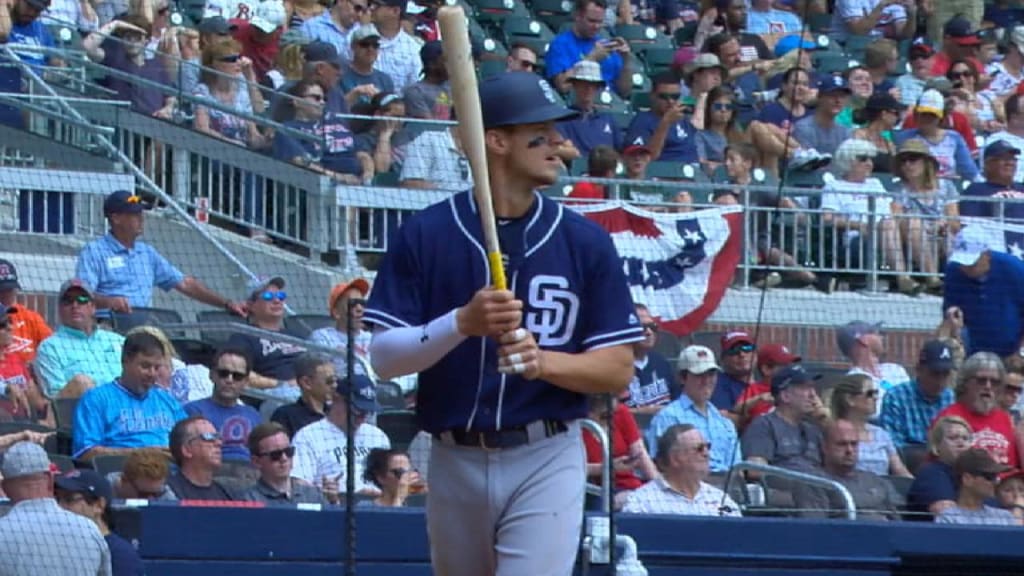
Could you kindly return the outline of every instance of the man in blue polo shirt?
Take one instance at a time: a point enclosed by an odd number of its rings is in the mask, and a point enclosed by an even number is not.
[[[158,372],[166,363],[163,344],[151,334],[135,333],[125,339],[122,355],[122,372],[119,378],[88,391],[81,399],[76,408],[73,427],[73,458],[87,460],[100,455],[128,454],[134,449],[148,447],[167,448],[169,435],[176,422],[187,417],[179,403],[168,392],[156,385]]]
[[[984,171],[985,181],[972,183],[961,195],[959,206],[960,216],[986,217],[1024,223],[1024,184],[1015,181],[1015,174],[1018,167],[1020,150],[1005,140],[998,140],[987,145],[984,149]],[[1009,199],[1012,202],[986,201],[973,201],[968,198]]]
[[[1001,231],[988,229],[984,225],[970,224],[961,230],[954,241],[954,247],[945,271],[943,311],[948,314],[954,306],[963,313],[968,356],[980,351],[992,352],[1002,357],[1019,354],[1024,347],[1021,342],[1024,329],[1024,263],[1017,256],[991,250],[1000,241],[996,236]]]
[[[243,304],[231,301],[210,289],[194,277],[185,275],[152,247],[138,239],[143,233],[144,218],[143,212],[149,208],[140,197],[124,190],[113,192],[104,200],[104,213],[110,224],[110,233],[86,245],[79,256],[76,267],[76,276],[94,288],[93,296],[100,316],[108,316],[109,312],[130,313],[133,307],[147,307],[151,305],[153,285],[167,291],[174,289],[193,299],[218,308],[224,308],[240,316],[245,316]]]
[[[584,60],[600,64],[602,78],[608,87],[614,89],[623,97],[628,96],[632,88],[632,68],[630,64],[631,54],[629,44],[621,37],[610,39],[601,38],[600,33],[605,23],[606,0],[575,0],[574,19],[573,27],[557,35],[550,44],[545,59],[545,67],[547,76],[558,91],[565,94],[570,88],[569,79],[572,68],[578,62]]]
[[[594,62],[584,60],[579,62],[573,67],[570,77],[574,98],[573,108],[581,113],[575,118],[557,123],[557,130],[575,146],[581,157],[587,157],[595,147],[604,145],[619,151],[622,147],[622,134],[614,118],[609,114],[595,109],[595,102],[604,85],[599,65]]]
[[[695,164],[699,162],[695,137],[697,130],[683,115],[683,106],[680,101],[681,91],[680,85],[673,73],[667,72],[657,76],[654,80],[651,91],[651,111],[638,112],[626,131],[625,146],[639,145],[646,146],[650,151],[652,161],[674,161]]]
[[[53,48],[55,43],[47,27],[41,22],[40,16],[50,5],[49,0],[9,0],[0,5],[0,10],[10,13],[8,18],[0,18],[0,44],[9,44],[47,48]],[[22,93],[22,81],[21,70],[8,62],[6,57],[0,57],[0,92]],[[62,61],[54,55],[45,52],[24,49],[15,51],[20,60],[35,67],[47,66],[62,66]],[[24,123],[21,111],[14,106],[2,105],[0,109],[0,123],[20,127]]]

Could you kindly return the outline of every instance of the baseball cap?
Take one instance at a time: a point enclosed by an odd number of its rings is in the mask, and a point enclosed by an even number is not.
[[[1015,478],[1024,478],[1024,470],[1014,468],[1006,471],[998,476],[998,483],[1002,483],[1008,480]]]
[[[50,0],[25,0],[29,5],[39,10],[47,10],[50,6]]]
[[[944,28],[944,35],[950,38],[955,43],[962,46],[975,45],[981,44],[970,20],[958,14],[945,23]]]
[[[282,26],[285,22],[287,17],[286,10],[283,3],[276,0],[264,0],[257,5],[254,17],[250,20],[250,24],[266,34],[272,33]]]
[[[932,46],[926,43],[921,42],[919,43],[915,43],[910,47],[909,54],[909,59],[918,58],[925,58],[930,57],[936,53]]]
[[[919,356],[919,364],[935,372],[949,372],[955,368],[952,351],[948,345],[941,340],[928,340],[922,347]]]
[[[574,65],[569,76],[570,80],[594,83],[604,84],[604,80],[601,74],[600,65],[596,62],[585,60],[581,60]]]
[[[841,352],[847,357],[862,337],[871,334],[877,334],[881,332],[882,322],[874,323],[874,324],[862,321],[853,321],[837,328],[837,344]]]
[[[817,89],[820,95],[834,92],[844,92],[850,95],[851,91],[847,85],[845,79],[839,75],[832,75],[821,78],[817,84]]]
[[[54,482],[56,487],[67,492],[86,494],[95,498],[102,497],[109,503],[113,498],[111,485],[100,473],[90,469],[75,469],[55,477]]]
[[[914,113],[926,113],[935,115],[940,118],[944,117],[945,101],[942,95],[938,90],[932,89],[928,89],[923,92],[914,108]]]
[[[349,398],[350,388],[352,392],[352,406],[357,410],[366,413],[375,413],[380,411],[380,406],[378,402],[375,387],[371,379],[365,375],[355,374],[351,381],[347,378],[338,380],[336,388],[337,393],[345,398]]]
[[[876,92],[871,95],[865,104],[865,109],[873,111],[885,111],[890,110],[899,112],[903,109],[903,105],[888,92]]]
[[[0,259],[0,290],[20,289],[21,287],[18,277],[16,266],[10,261],[5,259]]]
[[[3,478],[8,480],[16,478],[55,471],[56,467],[52,465],[44,449],[38,444],[27,441],[21,441],[10,447],[3,455],[3,460],[0,466],[0,474]]]
[[[672,68],[677,69],[683,69],[697,57],[698,53],[694,47],[690,46],[682,46],[673,54]]]
[[[985,450],[981,448],[970,448],[961,454],[955,461],[954,468],[958,475],[966,473],[977,476],[992,475],[998,475],[1013,469],[1012,467],[996,462],[994,458]]]
[[[805,368],[800,364],[792,364],[780,370],[772,377],[771,384],[771,393],[776,394],[791,387],[801,385],[813,383],[821,379],[822,375],[818,374],[813,375],[807,372]]]
[[[623,155],[626,156],[643,153],[650,154],[651,152],[650,148],[646,145],[642,144],[633,144],[626,147],[623,151]]]
[[[965,266],[971,266],[975,264],[983,253],[991,249],[991,236],[988,230],[983,226],[976,224],[963,227],[954,239],[953,250],[947,260]]]
[[[59,292],[59,297],[63,298],[68,291],[76,290],[84,292],[91,297],[92,295],[92,288],[83,280],[75,278],[65,281],[61,286]]]
[[[405,11],[407,14],[416,15],[425,12],[428,8],[417,3],[412,0],[407,0],[405,7]]]
[[[724,334],[721,338],[720,342],[721,350],[723,353],[729,350],[739,344],[755,344],[754,340],[746,331],[732,331]]]
[[[332,44],[320,41],[313,41],[306,45],[303,50],[306,62],[324,62],[332,64],[339,67],[341,66],[341,60],[336,49]]]
[[[1010,43],[1018,47],[1018,49],[1024,50],[1024,26],[1015,26],[1010,33],[1009,39]]]
[[[802,361],[801,357],[792,353],[786,345],[771,343],[760,346],[758,350],[757,362],[758,366],[782,366]]]
[[[578,113],[566,107],[561,99],[547,81],[531,72],[520,71],[498,73],[482,81],[479,90],[484,128],[488,128],[562,120],[576,117]]]
[[[443,46],[441,41],[435,40],[424,43],[419,52],[421,60],[424,66],[439,60],[443,57]]]
[[[985,159],[994,158],[1009,155],[1016,156],[1020,154],[1020,150],[1005,140],[997,140],[989,144],[984,148],[983,155]]]
[[[237,27],[229,23],[226,19],[221,16],[211,16],[202,19],[196,26],[196,30],[202,34],[227,34]]]
[[[774,48],[774,54],[776,58],[780,58],[785,55],[794,50],[802,48],[803,50],[808,51],[817,49],[817,44],[808,40],[804,40],[799,34],[792,34],[779,39]]]
[[[700,53],[690,63],[685,66],[685,74],[691,75],[698,71],[706,69],[716,68],[724,74],[727,70],[722,65],[718,56],[711,53]]]
[[[130,191],[124,190],[119,190],[110,194],[105,198],[103,206],[104,215],[108,216],[112,214],[131,213],[133,214],[140,213],[151,208],[148,204],[143,201],[141,197]]]
[[[379,31],[374,24],[368,23],[360,26],[352,33],[350,42],[354,44],[372,38],[380,38],[381,36]],[[422,48],[421,50],[421,56],[422,54]]]
[[[255,298],[256,294],[265,290],[270,286],[274,286],[282,289],[286,286],[285,281],[281,276],[257,276],[256,278],[252,278],[247,281],[245,296],[246,300],[251,300]]]
[[[407,0],[379,0],[379,2],[382,6],[391,7],[399,7],[404,9],[407,4]]]
[[[692,345],[685,348],[680,352],[677,363],[679,371],[685,371],[694,374],[703,374],[712,370],[721,371],[720,367],[717,363],[713,352],[708,347],[697,345]]]
[[[354,288],[360,291],[364,297],[369,291],[369,284],[367,280],[363,278],[356,278],[348,282],[337,283],[332,289],[329,296],[328,305],[328,312],[332,313],[336,304],[338,299],[348,290]]]
[[[937,161],[934,157],[929,146],[920,138],[912,138],[905,141],[898,149],[897,156],[914,155],[923,156],[937,164]]]

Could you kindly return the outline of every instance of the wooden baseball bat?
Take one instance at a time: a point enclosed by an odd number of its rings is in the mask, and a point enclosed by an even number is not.
[[[466,17],[460,5],[440,7],[438,14],[438,21],[442,38],[443,52],[449,76],[453,102],[460,128],[461,141],[471,169],[474,181],[474,195],[479,211],[487,255],[490,264],[493,286],[498,289],[507,289],[507,284],[496,229],[486,156],[481,106]]]

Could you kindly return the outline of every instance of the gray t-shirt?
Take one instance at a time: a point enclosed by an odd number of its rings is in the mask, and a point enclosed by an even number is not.
[[[1015,526],[1019,524],[1017,520],[1010,512],[1006,510],[984,505],[982,509],[976,510],[965,509],[955,506],[946,509],[936,516],[934,522],[939,523],[1007,526]]]
[[[262,502],[273,505],[292,504],[315,504],[326,505],[327,502],[320,490],[308,483],[295,478],[291,478],[291,495],[279,491],[260,480],[249,489],[246,495],[246,500]]]
[[[108,545],[95,524],[86,518],[61,509],[53,498],[40,498],[19,502],[0,521],[0,573],[22,576],[108,576],[112,574],[110,553]]]
[[[375,68],[368,74],[362,74],[353,69],[348,64],[342,67],[342,76],[339,83],[343,93],[347,94],[357,86],[369,84],[375,86],[380,92],[394,92],[394,85],[391,77]],[[370,99],[365,96],[360,96],[359,102],[369,102]]]
[[[794,125],[793,137],[805,149],[813,149],[822,154],[834,154],[841,143],[851,137],[852,128],[833,123],[830,127],[821,126],[817,121],[816,117],[812,114],[797,121]]]
[[[789,423],[775,412],[770,412],[754,419],[747,428],[742,437],[742,452],[746,458],[757,457],[763,458],[771,465],[807,472],[817,470],[821,464],[821,431],[816,425],[805,421],[796,426]]]
[[[719,133],[709,130],[699,130],[696,135],[696,145],[699,159],[703,161],[718,162],[720,163],[725,161],[725,150],[728,144],[726,137]]]
[[[890,482],[874,474],[855,469],[851,474],[844,476],[823,475],[827,478],[839,482],[850,492],[857,510],[857,518],[861,520],[898,520],[898,510],[906,504],[903,496],[898,493]],[[802,517],[820,517],[827,516],[840,517],[844,514],[845,504],[838,491],[799,483],[793,490],[794,503]]]
[[[451,108],[452,104],[450,86],[448,82],[441,84],[434,84],[424,81],[420,81],[406,87],[403,94],[403,99],[405,103],[407,116],[415,118],[421,118],[441,120],[448,120],[451,116]]]

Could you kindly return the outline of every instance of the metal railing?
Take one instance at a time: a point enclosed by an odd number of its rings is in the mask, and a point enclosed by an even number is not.
[[[753,471],[768,476],[783,478],[799,483],[820,487],[838,492],[844,502],[844,513],[847,520],[857,520],[857,509],[852,496],[848,489],[839,482],[811,474],[787,469],[774,466],[747,461],[743,461],[736,464],[732,467],[728,476],[723,490],[726,494],[730,493],[731,484],[736,479],[742,480],[744,471]]]

